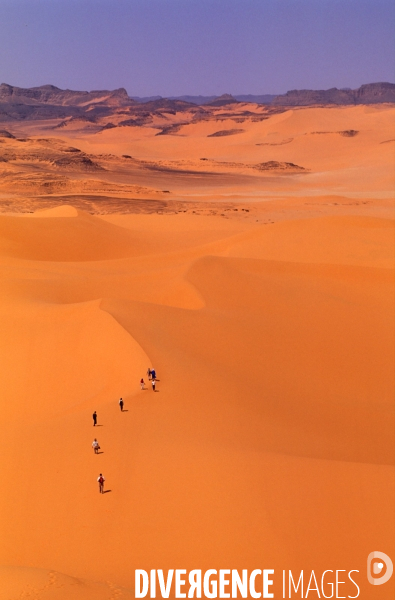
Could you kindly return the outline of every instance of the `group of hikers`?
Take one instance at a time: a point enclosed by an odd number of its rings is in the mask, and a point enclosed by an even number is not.
[[[151,382],[152,387],[153,391],[156,391],[156,373],[155,369],[148,368],[147,373],[148,378]],[[104,485],[105,479],[101,472],[97,480],[99,487],[99,493],[104,493]],[[92,447],[95,454],[99,454],[100,446],[98,440],[95,438],[92,443]],[[97,426],[97,413],[95,410],[92,416],[93,420],[93,426]],[[121,413],[124,409],[124,402],[121,397],[118,403],[120,407]],[[145,383],[143,378],[141,378],[140,383],[141,390],[145,390]]]

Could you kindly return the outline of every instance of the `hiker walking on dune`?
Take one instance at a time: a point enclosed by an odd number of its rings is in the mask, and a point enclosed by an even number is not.
[[[104,493],[104,485],[105,479],[101,473],[100,472],[99,478],[98,476],[97,480],[99,484],[99,493]]]
[[[92,444],[93,450],[94,448],[94,453],[97,454],[98,454],[98,451],[100,448],[99,444],[96,438],[95,438]]]
[[[122,398],[120,398],[119,402],[120,410],[123,411],[123,409],[124,403]]]
[[[144,390],[145,383],[143,378],[141,378],[140,382],[141,390]]]
[[[151,379],[155,380],[156,378],[156,373],[155,369],[151,369]]]
[[[148,380],[152,379],[151,378],[151,370],[152,369],[148,368],[147,373]]]
[[[92,416],[93,418],[93,426],[96,426],[97,422],[97,414],[95,410]]]
[[[152,379],[152,383],[151,381],[153,391],[155,392],[156,380],[154,379]]]

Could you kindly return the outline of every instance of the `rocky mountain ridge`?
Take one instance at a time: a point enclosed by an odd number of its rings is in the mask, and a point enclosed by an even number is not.
[[[56,127],[81,123],[90,124],[98,129],[119,126],[134,126],[149,125],[155,117],[163,120],[164,133],[175,133],[175,129],[186,120],[208,118],[216,112],[224,118],[237,112],[240,119],[254,116],[245,105],[246,101],[260,105],[260,109],[265,112],[286,110],[286,106],[342,105],[373,104],[387,102],[395,102],[395,84],[387,83],[376,83],[364,85],[356,90],[333,88],[329,90],[293,90],[263,102],[258,102],[264,96],[243,96],[247,100],[242,101],[240,96],[225,94],[212,98],[202,96],[197,104],[196,100],[200,97],[189,97],[195,102],[185,101],[185,97],[148,99],[144,102],[131,98],[125,89],[84,91],[64,90],[52,85],[47,85],[30,88],[21,88],[4,83],[0,84],[0,122],[47,120],[60,120]],[[180,120],[176,122],[169,117],[180,114]],[[187,119],[181,115],[190,115]]]
[[[395,102],[395,84],[386,82],[365,84],[354,90],[333,88],[326,90],[291,90],[281,95],[238,95],[224,94],[220,96],[178,96],[166,97],[156,96],[144,98],[130,97],[124,87],[114,90],[98,90],[86,91],[64,90],[52,85],[46,85],[30,88],[22,88],[4,83],[0,84],[0,104],[22,104],[36,106],[43,104],[68,107],[95,105],[109,105],[120,107],[132,106],[138,104],[154,103],[161,104],[175,102],[182,102],[187,104],[219,106],[236,102],[248,102],[281,105],[344,104],[368,104],[384,102]]]
[[[30,88],[21,88],[4,83],[0,84],[0,103],[21,103],[34,105],[41,104],[48,104],[60,106],[81,106],[93,103],[103,102],[119,106],[134,104],[136,102],[130,98],[124,88],[120,88],[112,91],[103,90],[85,91],[63,90],[52,85],[46,85]]]
[[[390,102],[395,102],[395,84],[384,82],[365,84],[354,90],[350,89],[342,89],[332,88],[328,90],[292,90],[283,95],[276,96],[272,101],[272,105],[285,106],[306,106],[318,104],[352,105],[363,104],[372,104]]]

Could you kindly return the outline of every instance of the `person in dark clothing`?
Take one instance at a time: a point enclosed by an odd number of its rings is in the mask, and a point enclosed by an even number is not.
[[[124,403],[122,398],[120,398],[119,402],[120,410],[123,411],[123,409]]]
[[[97,479],[98,484],[99,482],[99,493],[104,493],[104,485],[105,479],[101,473]]]
[[[147,371],[148,380],[150,380],[151,376],[151,370],[149,367]]]
[[[97,414],[95,410],[92,416],[93,418],[93,426],[96,426],[97,422]]]

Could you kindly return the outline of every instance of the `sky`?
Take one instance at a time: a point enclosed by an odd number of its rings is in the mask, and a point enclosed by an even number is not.
[[[130,96],[220,95],[224,93],[241,94],[280,94],[292,89],[358,88],[361,84],[382,81],[395,82],[395,2],[391,0],[0,0],[0,81],[21,87],[33,87],[50,83],[64,89],[88,90],[126,88]]]

